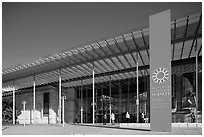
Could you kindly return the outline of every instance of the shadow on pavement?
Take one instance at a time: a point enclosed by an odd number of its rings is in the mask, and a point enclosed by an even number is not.
[[[6,126],[4,127],[2,127],[2,131],[3,131],[8,128],[10,127]]]
[[[119,129],[130,130],[135,130],[146,131],[150,131],[150,129],[134,128],[127,128],[119,127],[119,125],[104,125],[90,124],[72,124],[70,125],[84,126],[96,127],[109,128]]]

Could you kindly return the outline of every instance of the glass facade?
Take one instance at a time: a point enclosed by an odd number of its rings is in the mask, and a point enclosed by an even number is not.
[[[105,113],[107,116],[106,123],[110,123],[110,107],[115,116],[115,123],[126,123],[127,121],[125,117],[126,112],[129,112],[130,116],[129,123],[136,123],[137,119],[136,94],[137,96],[136,85],[136,77],[131,79],[125,79],[118,81],[110,81],[103,83],[95,84],[95,104],[92,103],[92,98],[93,94],[92,85],[82,85],[77,88],[78,97],[77,102],[78,106],[77,115],[78,122],[81,122],[81,114],[83,115],[83,123],[92,123],[93,105],[95,105],[95,123],[103,123]],[[186,60],[181,62],[175,63],[176,65],[172,66],[172,122],[177,123],[196,122],[192,120],[192,113],[196,114],[196,109],[195,74],[195,63],[191,60],[192,61]],[[139,123],[146,123],[150,122],[150,106],[149,95],[150,91],[149,86],[149,75],[144,75],[139,78]],[[202,73],[202,64],[200,61],[198,68],[198,116],[198,122],[202,121]],[[82,109],[83,113],[81,113]]]

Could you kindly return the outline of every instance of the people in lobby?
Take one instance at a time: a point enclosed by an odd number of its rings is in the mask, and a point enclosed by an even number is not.
[[[126,122],[129,123],[130,117],[129,113],[127,111],[126,116]]]
[[[104,117],[103,124],[106,125],[107,116],[105,112],[103,119]]]
[[[115,125],[115,114],[112,112],[111,116],[112,124],[113,125]]]
[[[141,113],[142,123],[146,122],[145,121],[145,113],[143,112]]]
[[[195,115],[193,111],[191,114],[191,123],[195,123]]]

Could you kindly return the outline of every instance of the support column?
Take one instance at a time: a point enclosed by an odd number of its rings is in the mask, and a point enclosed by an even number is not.
[[[93,87],[92,86],[93,90],[93,98],[92,102],[93,106],[93,115],[92,113],[93,117],[92,115],[93,119],[93,125],[95,122],[95,100],[94,102],[95,98],[95,93],[94,95],[95,89],[95,80],[94,82],[95,78],[94,67],[94,61],[93,63],[93,73],[92,71],[93,75],[93,83],[92,81],[93,85],[92,83]]]
[[[15,123],[15,89],[13,84],[13,126]]]
[[[147,113],[146,117],[148,118],[148,123],[150,123],[150,76],[147,76]]]
[[[35,123],[35,117],[36,119],[35,115],[36,117],[35,113],[35,109],[36,109],[35,105],[36,95],[35,97],[36,93],[36,87],[35,89],[36,83],[36,79],[34,74],[33,88],[33,123]]]
[[[25,117],[25,107],[26,103],[27,102],[23,101],[23,107],[24,119],[24,128],[25,126],[25,122],[26,118]]]
[[[137,81],[136,79],[137,83],[136,82],[137,85],[137,96],[135,97],[137,97],[136,101],[137,111],[137,123],[139,123],[139,84],[138,71],[138,53],[137,51],[136,58],[136,62],[137,60],[136,67],[137,65],[136,69],[137,68],[136,72],[137,76],[136,77]]]
[[[123,122],[122,121],[122,88],[120,80],[119,82],[119,123]]]
[[[130,87],[129,82],[129,78],[127,82],[128,82],[128,91],[127,95],[128,93],[127,100],[127,112],[131,111],[130,110],[130,106],[129,99],[130,98],[129,93],[129,88],[130,90],[129,85]]]
[[[88,123],[88,99],[87,86],[86,89],[86,123]]]
[[[96,110],[95,119],[95,123],[99,122],[98,121],[97,108],[97,104],[98,106],[97,101],[97,99],[98,91],[96,86],[95,91],[95,112]]]
[[[147,81],[146,78],[146,70],[144,70],[144,94],[146,92],[147,94],[146,81]],[[145,116],[147,113],[146,107],[147,109],[146,105],[147,101],[146,99],[144,104],[145,106]]]
[[[110,116],[109,119],[111,124],[111,76],[110,74],[109,85],[109,97],[110,95],[109,104],[109,108]]]
[[[61,112],[62,114],[61,107],[61,68],[59,71],[59,112],[58,116],[59,120],[59,124],[61,124]]]
[[[83,122],[83,80],[81,80],[81,110],[80,108],[81,112],[81,125]]]
[[[181,75],[176,75],[176,92],[177,106],[177,111],[181,111],[182,107],[182,101],[183,87],[183,76]],[[181,71],[178,73],[182,74]],[[176,122],[181,122],[179,121],[178,121]]]
[[[102,123],[104,123],[104,118],[103,118],[105,114],[104,111],[104,106],[103,102],[104,104],[103,97],[103,84],[102,82],[101,92],[102,94],[101,95],[101,99],[102,105],[101,103],[102,107]]]
[[[196,123],[198,123],[198,56],[197,43],[197,38],[196,41],[195,49],[196,55],[196,65],[195,63],[196,67]]]
[[[65,123],[64,120],[64,115],[65,111],[64,108],[64,104],[65,96],[63,96],[62,99],[62,118],[63,128]]]

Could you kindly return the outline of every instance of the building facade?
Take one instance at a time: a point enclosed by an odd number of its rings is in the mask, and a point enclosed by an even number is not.
[[[17,66],[3,70],[3,103],[6,102],[12,106],[14,112],[13,119],[14,123],[25,124],[54,124],[63,122],[68,123],[100,123],[104,122],[104,115],[107,115],[106,122],[111,122],[110,117],[110,113],[115,113],[116,123],[127,123],[125,116],[127,111],[130,115],[130,123],[147,123],[151,122],[150,115],[150,76],[149,65],[150,59],[148,58],[149,48],[149,32],[148,28],[141,31],[135,31],[115,37],[83,46],[83,47],[57,54],[37,60],[28,64]],[[172,71],[172,123],[187,123],[192,122],[192,114],[196,114],[197,118],[197,122],[202,122],[202,32],[201,13],[172,21],[171,30],[172,59],[171,63]],[[139,112],[136,103],[137,93],[139,94]],[[12,87],[12,90],[4,90],[9,87]],[[25,111],[24,109],[23,102],[25,102]],[[137,91],[137,87],[137,83],[139,87]],[[136,120],[139,116],[139,121]]]

